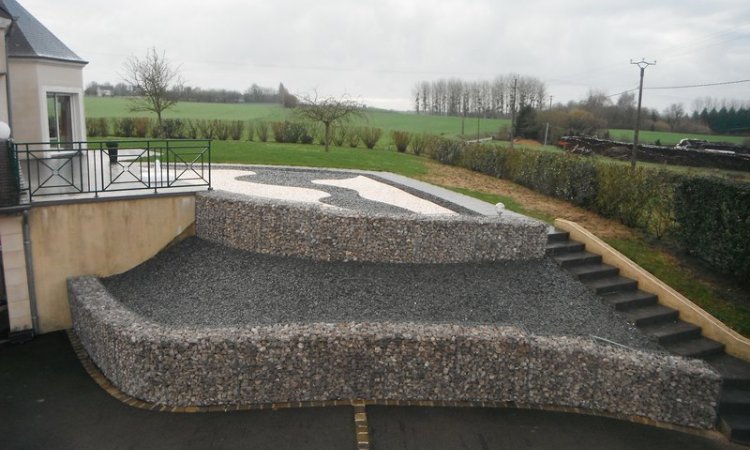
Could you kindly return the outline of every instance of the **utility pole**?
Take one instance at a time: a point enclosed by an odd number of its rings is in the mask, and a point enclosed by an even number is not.
[[[552,108],[552,101],[554,96],[550,95],[549,102],[549,110],[553,109]]]
[[[649,62],[645,61],[645,57],[640,60],[642,61],[633,61],[631,58],[630,64],[639,66],[640,72],[640,78],[638,102],[634,135],[634,139],[631,156],[631,168],[635,168],[636,164],[638,143],[639,143],[640,120],[642,99],[643,81],[645,69],[651,65],[655,65],[657,61]]]
[[[510,140],[510,148],[513,150],[514,142],[515,114],[516,105],[517,91],[517,78],[514,78],[513,89],[513,95],[511,107],[511,117]]]

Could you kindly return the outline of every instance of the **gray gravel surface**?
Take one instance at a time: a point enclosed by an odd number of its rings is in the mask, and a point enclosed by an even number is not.
[[[373,321],[512,325],[535,334],[554,335],[599,336],[630,347],[655,350],[659,348],[549,259],[537,261],[431,265],[323,262],[270,256],[235,250],[195,238],[189,238],[126,273],[104,279],[103,283],[114,296],[138,313],[161,323],[185,326],[236,326],[281,323],[293,323]]]
[[[330,197],[323,198],[320,202],[343,208],[373,213],[395,215],[414,215],[411,211],[388,204],[364,199],[355,190],[339,187],[311,183],[315,180],[336,179],[336,180],[347,179],[363,175],[357,173],[342,171],[336,171],[295,168],[283,168],[279,169],[241,166],[236,169],[256,171],[256,175],[239,176],[239,180],[265,184],[296,187],[311,188],[329,193]],[[421,191],[369,174],[364,176],[395,187],[403,191],[432,202],[457,213],[465,215],[478,215],[475,212]]]

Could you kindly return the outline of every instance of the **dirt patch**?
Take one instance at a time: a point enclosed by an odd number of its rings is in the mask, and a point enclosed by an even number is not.
[[[627,239],[634,235],[634,231],[618,222],[603,217],[567,202],[549,197],[509,181],[492,177],[465,169],[441,164],[433,161],[426,161],[428,173],[419,177],[424,181],[448,187],[460,188],[506,196],[514,199],[528,210],[541,212],[554,217],[570,220],[580,224],[601,238]]]

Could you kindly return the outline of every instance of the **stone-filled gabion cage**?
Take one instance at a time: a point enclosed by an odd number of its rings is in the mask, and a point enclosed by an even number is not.
[[[573,407],[592,412],[706,429],[714,427],[720,386],[720,376],[700,361],[603,345],[584,338],[535,336],[512,327],[421,323],[318,323],[223,327],[183,327],[159,323],[135,313],[113,297],[96,277],[79,277],[68,281],[69,298],[75,331],[93,361],[113,384],[132,397],[158,404],[176,406],[200,406],[321,401],[344,399],[381,399],[415,401],[503,402],[538,407]],[[246,251],[327,261],[361,261],[428,264],[543,258],[547,225],[518,217],[433,217],[368,215],[285,202],[273,202],[222,192],[198,193],[196,204],[196,231],[199,238]]]

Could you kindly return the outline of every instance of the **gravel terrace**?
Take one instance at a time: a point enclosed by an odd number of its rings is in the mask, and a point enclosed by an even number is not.
[[[539,261],[431,265],[323,262],[268,256],[231,249],[195,238],[189,238],[130,271],[102,280],[112,294],[133,310],[159,323],[183,326],[238,326],[283,323],[346,322],[403,322],[513,325],[534,334],[554,335],[598,336],[630,347],[658,351],[658,347],[549,259]]]

